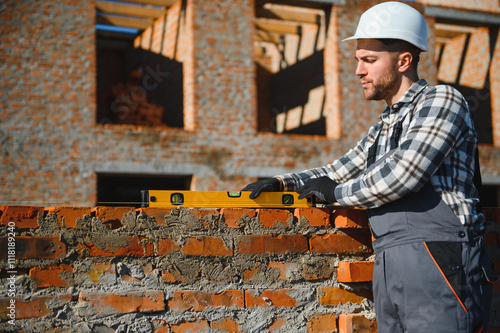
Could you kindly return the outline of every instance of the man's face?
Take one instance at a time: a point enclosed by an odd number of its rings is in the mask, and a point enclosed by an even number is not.
[[[364,93],[364,97],[368,100],[384,100],[389,103],[393,96],[398,93],[401,78],[397,69],[398,59],[387,50],[387,46],[378,40],[370,39],[359,39],[355,57],[358,62],[355,73],[360,79]]]

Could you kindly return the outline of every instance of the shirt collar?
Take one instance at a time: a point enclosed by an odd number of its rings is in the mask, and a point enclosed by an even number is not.
[[[402,108],[403,104],[408,104],[414,102],[415,98],[420,94],[420,92],[428,86],[428,83],[423,79],[421,79],[411,85],[411,86],[400,99],[390,107],[388,105],[380,115],[379,119],[386,120],[390,113],[398,113]]]

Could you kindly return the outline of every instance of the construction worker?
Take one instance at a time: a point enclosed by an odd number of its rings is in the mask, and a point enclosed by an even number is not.
[[[478,186],[473,180],[478,175],[477,150],[477,136],[470,110],[464,97],[455,89],[447,85],[430,86],[418,76],[417,67],[420,53],[428,50],[426,22],[418,10],[402,2],[384,2],[369,9],[362,15],[354,35],[346,40],[357,40],[355,55],[357,62],[355,73],[360,79],[366,100],[383,100],[388,104],[380,116],[380,121],[371,127],[366,136],[359,141],[356,146],[340,158],[325,166],[288,174],[279,175],[247,185],[242,191],[252,191],[250,197],[255,198],[263,191],[298,191],[301,198],[312,195],[325,202],[338,203],[342,206],[367,208],[376,259],[373,276],[373,289],[378,328],[380,333],[415,332],[486,332],[491,294],[492,270],[483,244],[484,218],[480,208]]]

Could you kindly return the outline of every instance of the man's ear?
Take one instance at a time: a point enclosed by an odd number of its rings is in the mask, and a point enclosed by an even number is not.
[[[413,59],[413,57],[411,53],[409,52],[402,52],[399,56],[399,61],[398,63],[399,67],[398,67],[400,72],[402,73],[408,71],[411,66]]]

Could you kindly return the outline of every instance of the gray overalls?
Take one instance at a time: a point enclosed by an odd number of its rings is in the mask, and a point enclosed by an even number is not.
[[[491,298],[491,284],[486,282],[493,279],[490,263],[484,248],[482,234],[462,225],[459,219],[437,193],[429,181],[420,191],[411,193],[400,199],[377,208],[368,210],[369,223],[374,238],[373,245],[376,256],[376,261],[373,274],[373,288],[378,327],[378,333],[413,333],[417,332],[456,333],[469,333],[484,332],[488,322],[489,306]],[[385,160],[396,148],[401,125],[391,140],[391,150],[383,157],[374,161],[378,138],[369,152],[367,172]]]

